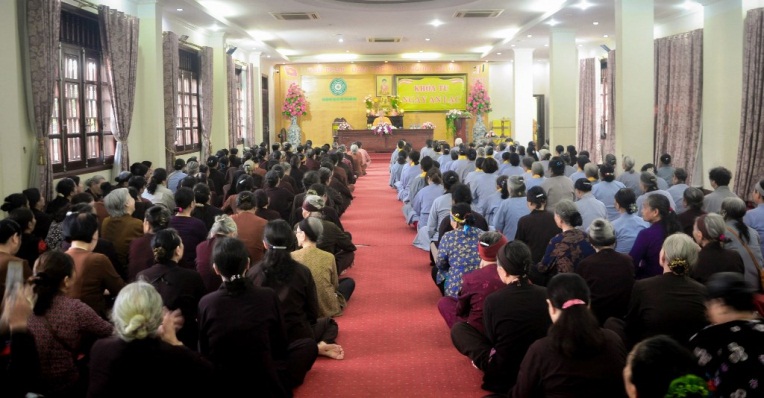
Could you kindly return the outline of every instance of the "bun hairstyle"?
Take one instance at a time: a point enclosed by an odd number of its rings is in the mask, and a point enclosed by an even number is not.
[[[162,298],[155,288],[149,283],[141,280],[127,285],[121,289],[115,301],[111,316],[115,329],[116,334],[123,340],[127,342],[146,339],[148,337],[156,335],[157,331],[163,320],[163,303]]]
[[[747,226],[742,220],[746,213],[747,209],[744,201],[737,197],[728,197],[723,200],[721,208],[721,214],[725,220],[732,221],[733,224],[739,235],[741,240],[746,243],[751,243],[751,237]]]
[[[155,233],[164,229],[168,228],[170,220],[172,216],[169,211],[165,206],[155,205],[146,210],[144,218],[145,221],[148,222],[152,232]]]
[[[681,233],[669,235],[664,241],[662,247],[664,259],[668,265],[668,268],[675,274],[680,275],[684,275],[694,266],[697,261],[700,248],[688,235]]]
[[[592,183],[586,178],[579,178],[579,179],[575,181],[574,187],[575,189],[585,193],[588,192],[592,191]]]
[[[548,333],[553,348],[565,357],[573,359],[593,357],[601,351],[605,341],[604,334],[597,320],[588,307],[590,303],[590,291],[584,279],[576,273],[561,273],[554,276],[547,285],[547,297],[552,306],[561,312],[559,317],[550,328]]]
[[[467,228],[474,226],[476,219],[472,212],[470,205],[466,203],[457,203],[451,207],[451,216],[452,220],[456,222],[458,226],[463,226]]]
[[[152,239],[151,242],[154,260],[160,264],[165,264],[171,261],[175,251],[182,243],[181,239],[176,230],[171,228],[167,228],[157,232]]]
[[[650,192],[658,189],[658,183],[657,178],[652,172],[644,171],[640,175],[640,181],[644,188],[644,192]]]
[[[677,220],[677,216],[673,209],[671,209],[669,200],[665,196],[658,194],[654,194],[652,195],[648,195],[644,202],[651,208],[657,210],[661,218],[661,223],[667,236],[676,232],[681,232],[682,230],[681,226]]]
[[[540,186],[534,186],[527,190],[526,196],[527,202],[532,203],[536,210],[540,210],[540,208],[545,206],[547,202],[547,196],[545,190]]]
[[[294,273],[296,268],[300,264],[291,258],[291,252],[294,251],[297,245],[295,233],[286,221],[278,219],[269,221],[265,228],[264,235],[264,242],[266,250],[260,265],[265,275],[267,281],[266,285],[270,287],[275,287],[282,286],[289,281]]]
[[[256,200],[255,196],[253,192],[246,190],[248,191],[243,191],[238,194],[236,200],[237,208],[240,210],[250,210],[256,208]]]
[[[210,189],[208,185],[204,183],[198,183],[193,186],[194,200],[197,204],[206,204],[209,202],[211,193]]]
[[[29,202],[27,198],[28,197],[21,193],[15,193],[8,196],[4,199],[4,202],[0,208],[0,210],[10,213],[12,211],[16,209],[25,207],[29,207]]]
[[[447,192],[451,192],[451,190],[454,185],[459,183],[459,175],[454,171],[448,171],[444,172],[442,176],[444,188]]]
[[[698,229],[705,240],[718,242],[721,243],[728,243],[732,240],[725,236],[726,226],[724,219],[721,215],[714,213],[700,215],[695,221]]]
[[[62,178],[56,185],[55,189],[57,193],[63,195],[61,196],[67,197],[71,195],[75,190],[77,184],[75,183],[73,179],[69,178]]]
[[[582,226],[583,222],[583,219],[574,202],[564,199],[559,202],[555,208],[555,212],[564,223],[572,227]]]
[[[602,164],[599,168],[599,172],[602,180],[606,182],[612,182],[615,178],[615,173],[613,165],[612,165],[608,163],[604,163],[606,164]]]
[[[701,210],[703,205],[704,195],[703,191],[698,188],[694,187],[688,187],[683,194],[683,198],[686,203],[688,208],[691,208],[697,210]]]
[[[81,212],[77,213],[73,212],[68,212],[62,224],[62,231],[64,238],[67,242],[80,241],[87,243],[91,243],[95,234],[98,230],[98,221],[96,216],[90,212]]]
[[[68,254],[55,250],[44,252],[40,256],[35,267],[35,273],[31,280],[34,292],[37,298],[34,304],[33,313],[38,316],[43,316],[51,306],[52,301],[61,291],[61,284],[66,277],[71,277],[74,270],[74,264],[73,260]]]
[[[34,213],[28,208],[24,207],[20,207],[10,212],[8,218],[17,222],[21,227],[24,232],[30,227],[30,225],[35,219]]]
[[[665,153],[659,158],[660,162],[664,165],[668,165],[670,164],[672,159],[671,155]]]
[[[521,285],[526,283],[529,270],[533,266],[532,255],[528,246],[521,241],[517,240],[509,242],[499,249],[497,255],[497,265],[504,269],[508,275],[519,276]]]
[[[153,172],[146,189],[150,194],[154,194],[158,186],[163,182],[167,180],[167,173],[165,169],[161,168],[156,168]]]
[[[442,176],[440,171],[438,168],[432,167],[427,172],[426,176],[428,181],[433,184],[440,185],[442,182]]]
[[[317,242],[319,238],[323,232],[323,225],[319,219],[314,217],[308,217],[299,222],[298,227],[299,225],[300,230],[304,232],[307,238],[312,242]]]
[[[515,198],[519,197],[523,197],[527,194],[525,193],[526,187],[524,181],[524,177],[515,175],[516,176],[511,176],[507,179],[502,187],[502,192],[501,196],[503,200],[509,197]]]
[[[555,156],[550,159],[549,164],[549,168],[553,176],[559,176],[564,175],[566,163],[564,161],[561,157]]]
[[[616,192],[615,196],[615,200],[618,205],[622,208],[629,214],[635,214],[638,210],[636,203],[636,195],[632,189],[626,188],[622,188]]]
[[[616,244],[616,238],[614,229],[612,225],[608,220],[600,218],[595,218],[589,227],[588,232],[589,242],[594,246],[600,248],[610,247]]]

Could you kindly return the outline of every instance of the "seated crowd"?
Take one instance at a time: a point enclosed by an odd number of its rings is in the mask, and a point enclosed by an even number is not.
[[[549,396],[592,397],[763,397],[764,389],[764,323],[761,319],[762,260],[764,225],[764,179],[757,183],[748,204],[730,190],[731,172],[721,166],[710,170],[711,191],[689,186],[685,169],[673,167],[670,154],[661,155],[659,167],[648,163],[635,173],[633,158],[625,156],[618,174],[615,155],[607,154],[599,165],[573,146],[537,149],[532,141],[527,148],[510,141],[463,144],[458,138],[455,146],[429,141],[420,151],[401,140],[390,158],[390,186],[396,190],[406,223],[417,231],[412,245],[428,253],[433,279],[442,296],[437,306],[446,323],[455,348],[483,372],[482,388],[498,396],[523,397]]]
[[[356,286],[353,280],[345,275],[354,264],[356,246],[339,219],[352,203],[355,180],[364,176],[371,159],[359,144],[313,147],[310,141],[296,148],[286,143],[245,148],[240,158],[238,149],[222,150],[200,163],[195,157],[175,160],[172,171],[152,167],[151,162],[135,163],[110,182],[98,175],[81,184],[78,177],[61,178],[56,185],[57,196],[48,203],[35,187],[6,197],[1,209],[8,214],[0,223],[0,296],[4,298],[0,328],[0,388],[4,397],[43,396],[47,397],[244,396],[256,385],[258,396],[287,397],[302,383],[318,356],[343,360],[344,348],[336,342],[340,329],[334,318],[342,315]],[[159,378],[183,382],[153,384],[151,393],[141,381]]]

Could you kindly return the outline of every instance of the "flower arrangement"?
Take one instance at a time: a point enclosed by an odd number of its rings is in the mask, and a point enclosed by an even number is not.
[[[304,92],[296,83],[292,83],[289,87],[282,108],[282,114],[287,117],[293,117],[302,116],[307,114],[307,101]]]
[[[353,129],[351,125],[349,123],[345,122],[341,122],[338,126],[338,130],[351,130]]]
[[[455,135],[456,131],[456,120],[460,118],[469,118],[472,116],[468,112],[455,109],[447,111],[446,117],[447,131],[454,135]]]
[[[395,127],[388,123],[381,123],[372,128],[372,133],[375,135],[391,135],[394,128]]]
[[[492,111],[489,97],[484,86],[480,80],[477,80],[470,92],[467,99],[467,110],[471,113],[478,116]]]
[[[371,95],[367,95],[364,99],[364,102],[367,110],[371,110],[373,106],[373,98]]]
[[[435,129],[436,127],[432,122],[426,121],[428,122],[424,122],[421,126],[422,129]]]

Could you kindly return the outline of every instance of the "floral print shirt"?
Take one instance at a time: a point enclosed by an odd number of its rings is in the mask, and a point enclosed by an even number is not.
[[[462,276],[471,271],[478,269],[481,261],[478,252],[478,241],[479,235],[483,232],[481,229],[472,227],[467,230],[461,229],[449,231],[444,234],[439,246],[437,263],[438,271],[436,279],[437,284],[445,281],[444,290],[444,296],[457,298],[462,284]]]
[[[709,386],[714,397],[747,398],[764,396],[764,323],[761,319],[733,321],[706,327],[690,339],[690,346],[704,372],[705,378],[709,380]]]
[[[587,240],[585,234],[580,230],[575,228],[570,230],[562,232],[551,239],[548,246],[545,254],[538,268],[541,272],[545,273],[550,272],[555,273],[574,272],[581,260],[595,253],[595,250]],[[554,271],[556,267],[557,271]]]

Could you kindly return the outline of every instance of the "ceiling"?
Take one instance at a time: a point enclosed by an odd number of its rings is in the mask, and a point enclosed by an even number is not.
[[[546,59],[551,28],[574,29],[580,49],[586,51],[599,50],[601,45],[615,48],[615,0],[220,0],[159,0],[166,14],[198,28],[225,32],[226,42],[241,49],[262,53],[263,57],[282,62],[447,61],[508,61],[512,59],[512,48],[533,48],[535,59]],[[655,24],[662,24],[702,10],[702,6],[690,0],[654,0]],[[459,13],[490,15],[483,17],[457,17]],[[368,42],[372,38],[396,42]],[[282,19],[276,17],[283,13],[291,14]]]

